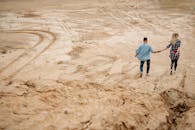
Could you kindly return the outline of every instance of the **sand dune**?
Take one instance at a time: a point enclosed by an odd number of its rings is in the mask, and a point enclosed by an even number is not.
[[[195,129],[195,106],[194,108],[195,90],[194,86],[195,80],[195,61],[193,57],[195,50],[194,43],[195,21],[195,4],[193,0],[188,0],[184,1],[178,0],[146,0],[141,2],[138,0],[110,0],[106,1],[100,0],[57,0],[53,1],[49,0],[44,1],[36,0],[32,1],[16,0],[9,1],[5,0],[1,0],[0,3],[0,113],[0,129],[4,130],[82,130],[86,129],[91,130],[143,130],[147,129],[156,130],[187,130],[191,130]],[[182,41],[181,56],[178,71],[172,76],[169,75],[169,51],[152,55],[151,66],[151,72],[149,77],[139,78],[139,61],[134,57],[136,48],[140,45],[144,36],[148,37],[150,43],[155,50],[162,49],[169,43],[170,37],[173,32],[178,32]]]

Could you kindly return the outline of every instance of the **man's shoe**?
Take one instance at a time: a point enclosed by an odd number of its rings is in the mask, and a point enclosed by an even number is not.
[[[171,69],[170,75],[172,75],[172,71]]]

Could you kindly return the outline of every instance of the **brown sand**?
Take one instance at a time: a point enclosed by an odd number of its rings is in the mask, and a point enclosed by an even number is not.
[[[0,130],[82,130],[86,129],[91,130],[125,130],[129,129],[144,130],[148,129],[165,130],[169,129],[188,130],[195,130],[195,60],[193,57],[195,54],[194,38],[195,34],[195,0],[146,0],[142,1],[136,0],[109,0],[105,1],[101,0],[35,0],[31,1],[21,0],[1,0],[0,3]],[[159,54],[152,55],[151,72],[149,77],[138,78],[139,70],[139,61],[134,57],[136,48],[140,45],[144,36],[148,37],[150,43],[155,50],[162,49],[167,45],[173,32],[178,32],[182,41],[181,57],[179,61],[178,71],[172,76],[169,75],[169,52],[168,50]]]

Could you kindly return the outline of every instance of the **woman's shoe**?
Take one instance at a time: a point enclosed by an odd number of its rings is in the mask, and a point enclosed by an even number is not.
[[[172,75],[172,71],[171,69],[170,75]]]

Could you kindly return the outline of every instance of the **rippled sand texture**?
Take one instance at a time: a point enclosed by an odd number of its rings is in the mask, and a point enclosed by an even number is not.
[[[138,0],[68,0],[35,0],[31,1],[21,0],[1,0],[0,3],[0,130],[126,130],[130,129],[135,130],[165,130],[169,129],[174,130],[195,130],[195,61],[194,57],[195,53],[194,39],[195,33],[195,0],[146,0],[142,1]],[[169,75],[169,52],[168,50],[159,54],[153,54],[151,62],[151,72],[149,77],[138,78],[139,74],[139,61],[134,57],[136,48],[140,45],[144,36],[149,37],[149,42],[155,50],[164,49],[169,42],[171,36],[173,32],[178,32],[182,41],[181,56],[179,62],[178,71],[172,76]]]

